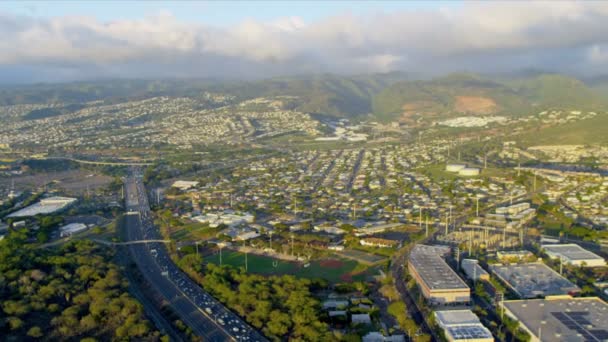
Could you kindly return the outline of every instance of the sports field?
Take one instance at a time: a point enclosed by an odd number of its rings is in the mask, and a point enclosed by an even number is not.
[[[338,259],[329,259],[315,260],[310,262],[308,267],[304,267],[303,263],[281,260],[261,255],[247,254],[247,268],[249,272],[267,275],[276,275],[291,274],[298,277],[313,278],[322,278],[332,282],[338,282],[356,280],[363,280],[367,274],[367,267],[359,264],[355,261]],[[245,268],[245,254],[239,252],[223,250],[222,255],[222,264]],[[203,261],[211,263],[219,264],[219,253],[205,256]]]

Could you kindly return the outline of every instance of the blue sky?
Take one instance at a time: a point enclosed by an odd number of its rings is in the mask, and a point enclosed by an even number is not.
[[[287,16],[297,16],[308,22],[316,21],[330,16],[349,12],[358,15],[364,15],[376,12],[391,12],[403,10],[433,9],[460,6],[460,1],[441,1],[435,2],[421,1],[274,1],[150,1],[86,1],[0,1],[0,9],[15,14],[39,17],[52,17],[72,15],[81,15],[92,16],[103,21],[109,21],[119,19],[135,19],[167,10],[179,19],[184,21],[204,23],[216,26],[224,26],[238,23],[245,19],[255,19],[264,21]]]

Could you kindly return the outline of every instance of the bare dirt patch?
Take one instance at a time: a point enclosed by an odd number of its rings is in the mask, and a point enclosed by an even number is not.
[[[455,96],[454,110],[458,112],[478,114],[487,114],[494,113],[498,107],[496,103],[493,99],[487,97],[475,96]]]

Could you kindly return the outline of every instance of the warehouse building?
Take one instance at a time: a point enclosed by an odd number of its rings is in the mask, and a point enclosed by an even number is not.
[[[514,291],[520,298],[531,298],[578,293],[581,289],[543,263],[527,263],[525,264],[503,265],[499,264],[490,266],[490,270],[502,281]]]
[[[56,197],[50,197],[43,199],[38,202],[20,210],[13,213],[7,216],[7,217],[11,218],[16,217],[28,217],[37,215],[42,214],[49,214],[57,212],[66,208],[78,200],[76,198],[62,197],[54,196]]]
[[[606,262],[603,258],[596,254],[584,249],[578,245],[574,244],[557,244],[553,245],[543,245],[542,247],[550,258],[555,259],[561,259],[563,263],[576,266],[599,267],[606,266]]]
[[[470,300],[470,289],[466,284],[445,261],[442,256],[449,253],[450,249],[446,248],[422,245],[416,245],[411,251],[408,263],[408,269],[410,274],[415,280],[421,290],[422,294],[431,304],[438,305],[453,303],[468,303]]]
[[[438,325],[443,329],[445,336],[449,342],[457,341],[480,342],[493,342],[494,339],[491,333],[486,327],[482,325],[478,317],[470,310],[448,310],[444,311],[436,311],[434,314]]]
[[[528,332],[531,336],[531,342],[546,341],[608,341],[608,304],[599,298],[595,297],[589,297],[573,298],[569,296],[557,296],[541,299],[505,301],[500,304],[505,310],[505,314],[520,322],[520,328]]]
[[[475,281],[480,280],[484,280],[489,281],[490,277],[488,272],[486,271],[479,265],[478,260],[472,259],[462,259],[461,266],[468,278]]]

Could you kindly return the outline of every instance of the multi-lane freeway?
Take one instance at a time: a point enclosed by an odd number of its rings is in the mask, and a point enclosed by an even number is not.
[[[163,243],[159,241],[141,244],[132,244],[128,245],[132,258],[148,282],[170,305],[184,323],[189,326],[196,335],[202,337],[204,341],[267,341],[264,337],[206,292],[178,268],[171,260]],[[147,196],[140,173],[134,170],[126,179],[125,184],[126,206],[127,211],[126,220],[127,237],[129,241],[160,240],[160,234],[153,224],[150,212]]]

